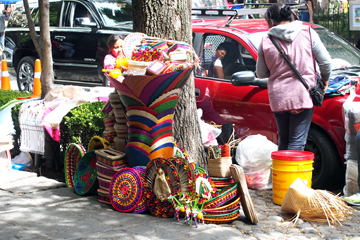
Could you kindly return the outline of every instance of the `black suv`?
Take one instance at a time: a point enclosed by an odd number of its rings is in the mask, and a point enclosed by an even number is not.
[[[104,56],[108,53],[107,40],[110,35],[117,33],[126,35],[132,31],[132,0],[50,0],[50,30],[52,46],[54,75],[54,82],[62,84],[73,84],[85,86],[103,85],[107,86],[107,82],[102,72]],[[24,7],[22,1],[17,3],[11,14],[5,33],[5,56],[9,60],[8,65],[13,66],[16,72],[18,86],[20,91],[32,91],[35,59],[39,57],[31,39]],[[39,9],[37,3],[29,1],[29,5],[36,29],[39,33]]]

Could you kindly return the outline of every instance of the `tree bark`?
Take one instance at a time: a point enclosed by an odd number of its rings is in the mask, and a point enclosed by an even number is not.
[[[41,96],[43,99],[47,92],[48,92],[52,89],[54,76],[53,73],[53,69],[52,48],[50,35],[49,16],[49,0],[38,0],[39,7],[40,27],[40,36],[37,36],[35,29],[34,23],[31,16],[29,8],[28,0],[24,0],[24,6],[28,22],[31,37],[40,58],[42,67],[42,73],[40,78],[42,87],[42,92]]]
[[[133,28],[134,32],[142,32],[150,36],[186,42],[191,45],[192,41],[191,16],[191,0],[133,0],[133,9],[134,23]],[[186,83],[179,98],[178,105],[175,112],[173,133],[175,140],[183,146],[190,159],[197,163],[202,167],[206,168],[206,164],[203,145],[202,144],[196,108],[194,81],[193,74]]]

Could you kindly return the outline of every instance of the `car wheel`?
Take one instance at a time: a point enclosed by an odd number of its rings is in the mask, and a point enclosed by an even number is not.
[[[305,147],[305,151],[309,151],[314,153],[315,157],[313,165],[314,169],[312,175],[312,188],[317,189],[337,190],[344,186],[345,178],[345,172],[340,158],[336,148],[330,138],[320,130],[315,128],[311,128],[308,135],[307,142]]]
[[[17,82],[19,90],[20,91],[27,91],[31,92],[33,91],[34,77],[34,72],[35,58],[33,57],[28,56],[21,59],[18,65],[17,72]]]

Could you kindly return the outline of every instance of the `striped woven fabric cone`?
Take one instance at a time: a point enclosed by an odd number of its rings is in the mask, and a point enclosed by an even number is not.
[[[129,167],[140,166],[146,166],[151,159],[155,159],[160,157],[167,158],[173,156],[173,144],[174,140],[172,132],[173,120],[175,110],[181,90],[188,79],[194,67],[183,70],[159,75],[149,76],[127,76],[123,82],[118,81],[105,74],[108,79],[118,92],[126,114],[128,129],[128,140],[125,151],[127,158]]]

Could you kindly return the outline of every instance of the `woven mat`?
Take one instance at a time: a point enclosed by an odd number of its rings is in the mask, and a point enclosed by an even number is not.
[[[136,207],[141,200],[143,195],[143,182],[140,175],[134,170],[130,168],[123,168],[116,173],[113,178],[110,185],[109,192],[110,201],[112,205],[117,211],[124,212],[132,212]]]
[[[96,156],[95,151],[91,150],[92,151],[87,152],[81,159],[76,169],[76,171],[74,179],[74,184],[75,192],[80,195],[84,195],[94,193],[96,193],[98,186],[99,186],[97,177],[96,160]]]

